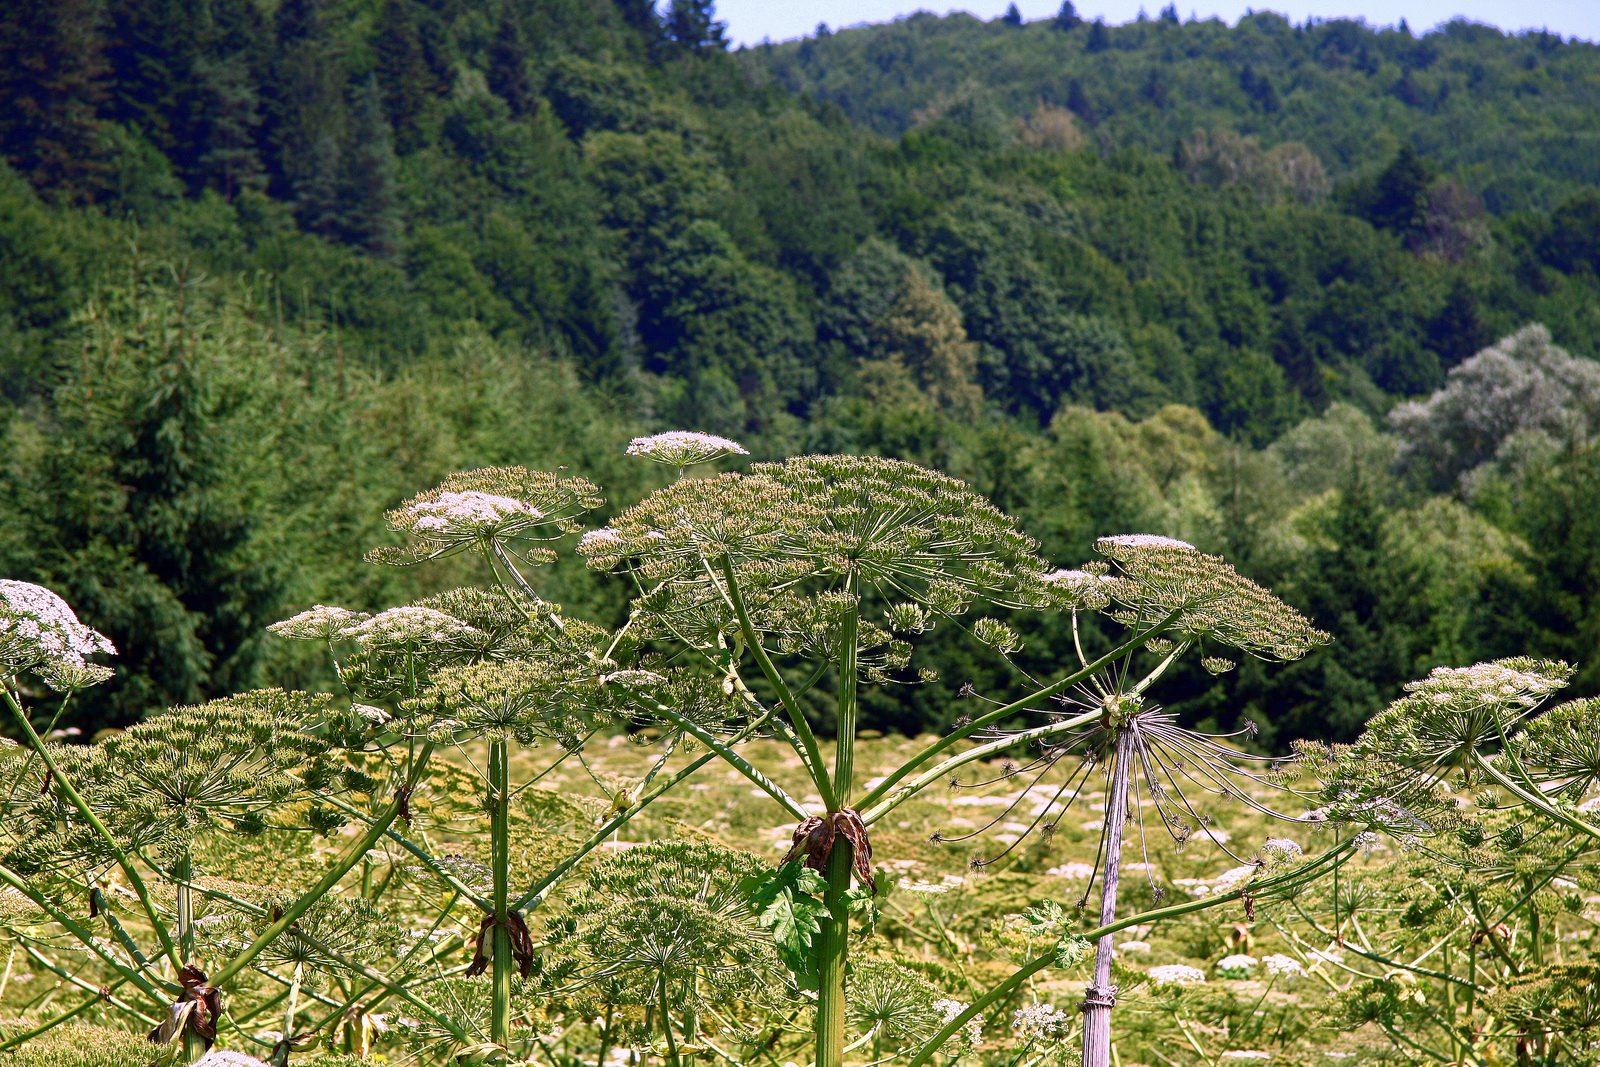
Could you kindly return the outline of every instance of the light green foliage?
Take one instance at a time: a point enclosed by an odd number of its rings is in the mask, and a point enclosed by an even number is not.
[[[9,1059],[19,1067],[149,1067],[157,1052],[144,1035],[95,1026],[68,1025],[48,1035],[30,1042]],[[0,1027],[0,1039],[4,1038],[13,1027]]]

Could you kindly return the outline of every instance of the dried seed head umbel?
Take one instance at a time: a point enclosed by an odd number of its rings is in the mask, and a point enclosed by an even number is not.
[[[1125,535],[1101,538],[1095,549],[1115,563],[1115,569],[1105,588],[1116,607],[1111,613],[1116,620],[1133,629],[1155,625],[1176,612],[1170,635],[1225,644],[1260,659],[1294,661],[1329,640],[1329,635],[1315,628],[1305,617],[1260,586],[1240,575],[1220,557],[1203,553],[1183,541],[1152,535]]]

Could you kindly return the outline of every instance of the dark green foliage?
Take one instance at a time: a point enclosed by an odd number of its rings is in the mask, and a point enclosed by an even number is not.
[[[716,19],[714,0],[669,0],[662,22],[667,39],[680,49],[690,52],[720,50],[727,47],[726,24]]]
[[[505,101],[513,116],[519,118],[530,113],[536,105],[536,95],[529,72],[530,51],[524,38],[522,28],[508,9],[502,17],[488,51],[487,83],[491,91]]]
[[[103,186],[105,166],[98,109],[104,98],[106,66],[99,17],[100,5],[92,0],[18,0],[0,18],[0,156],[47,194],[67,200],[91,199]]]
[[[408,152],[422,146],[422,134],[419,125],[435,88],[434,79],[425,57],[413,5],[403,0],[387,0],[377,25],[373,46],[377,65],[376,71],[382,90],[384,111],[395,130],[399,151]]]

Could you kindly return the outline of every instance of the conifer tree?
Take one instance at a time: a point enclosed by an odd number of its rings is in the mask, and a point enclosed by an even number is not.
[[[210,22],[210,6],[191,0],[114,0],[109,9],[110,20],[107,54],[112,74],[109,108],[111,116],[135,127],[171,160],[180,173],[193,172],[197,139],[195,127],[202,117],[198,71],[207,50]]]
[[[726,24],[716,18],[714,0],[671,0],[664,21],[664,28],[667,38],[680,49],[691,52],[718,51],[727,48]]]
[[[534,111],[537,95],[529,74],[530,52],[521,26],[510,6],[503,12],[494,38],[489,45],[487,79],[490,90],[506,102],[514,118],[520,118]]]
[[[402,226],[398,197],[397,162],[394,155],[392,131],[382,109],[381,96],[375,78],[370,78],[356,95],[352,117],[352,140],[347,160],[341,229],[351,242],[379,255],[388,256],[398,253]]]
[[[343,65],[326,28],[322,0],[289,0],[278,10],[276,26],[277,44],[270,83],[267,133],[273,152],[278,190],[291,202],[300,225],[313,232],[331,234],[338,230],[342,170],[341,159],[347,133]]]
[[[35,187],[65,200],[91,199],[102,186],[106,168],[100,141],[102,126],[96,110],[105,93],[105,65],[98,4],[93,0],[14,0],[0,19],[0,156],[29,178]]]
[[[1082,24],[1083,20],[1078,14],[1072,0],[1063,0],[1062,4],[1055,17],[1053,24],[1058,30],[1069,31]]]
[[[393,127],[397,150],[403,155],[422,145],[419,122],[434,91],[434,79],[426,58],[417,24],[406,0],[388,0],[379,18],[373,42],[384,111]]]

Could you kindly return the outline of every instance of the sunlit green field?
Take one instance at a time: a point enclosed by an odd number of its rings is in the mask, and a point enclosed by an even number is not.
[[[1004,977],[1031,952],[1021,915],[1046,900],[1082,911],[1087,929],[1098,910],[1098,887],[1087,883],[1096,861],[1105,809],[1103,790],[1091,783],[1063,813],[1057,795],[1063,767],[1030,786],[1031,774],[1006,778],[1006,764],[994,764],[967,774],[961,787],[930,791],[899,809],[872,837],[881,888],[876,929],[854,945],[859,958],[886,958],[938,976],[957,1000]],[[1122,1065],[1234,1063],[1321,1064],[1375,1062],[1389,1050],[1378,1034],[1348,1033],[1322,1016],[1362,962],[1330,943],[1333,891],[1331,883],[1301,910],[1282,902],[1258,907],[1253,921],[1238,903],[1188,919],[1132,928],[1119,943],[1117,1058]],[[1215,822],[1180,847],[1164,829],[1147,796],[1127,834],[1135,857],[1124,865],[1124,889],[1138,910],[1232,886],[1249,874],[1267,839],[1294,839],[1310,853],[1332,843],[1331,831],[1279,822],[1235,804],[1219,805]],[[688,832],[757,853],[775,865],[789,847],[794,824],[783,823],[769,798],[738,773],[715,764],[656,803],[609,844],[611,852]],[[586,767],[570,757],[546,773],[533,788],[587,796],[597,811],[636,780],[654,753],[620,737],[589,750]],[[1020,1042],[1013,1023],[1014,1011],[1036,1004],[1053,1005],[1075,1016],[1087,975],[1080,968],[1051,971],[985,1024],[983,1044],[951,1055],[950,1062],[1011,1064]],[[1340,888],[1345,936],[1359,938],[1391,921],[1352,881],[1392,861],[1392,851],[1377,843],[1369,856],[1353,862]],[[805,781],[786,747],[757,741],[741,751],[797,797]],[[868,772],[896,765],[926,742],[888,736],[863,743],[857,764]],[[1152,966],[1187,965],[1205,973],[1203,985],[1159,987],[1146,978]],[[1291,793],[1262,787],[1261,801],[1298,816],[1306,805]],[[1020,1062],[1064,1063],[1077,1056],[1071,1038]],[[1305,974],[1272,976],[1259,961],[1270,955],[1292,956]],[[1245,953],[1258,961],[1249,971],[1218,972],[1218,962]],[[1365,909],[1353,919],[1348,912],[1359,895]]]
[[[1474,1010],[1466,995],[1430,978],[1436,965],[1464,967],[1446,942],[1450,920],[1417,908],[1425,892],[1398,892],[1389,870],[1407,859],[1392,843],[1375,841],[1340,873],[1295,899],[1227,903],[1190,917],[1133,926],[1117,939],[1117,1065],[1346,1064],[1423,1061],[1403,1052],[1407,1040],[1441,1047],[1425,1020]],[[932,992],[951,1002],[968,1002],[1045,946],[1023,917],[1052,900],[1092,928],[1099,903],[1087,880],[1097,860],[1105,804],[1095,776],[1065,812],[1055,803],[1062,766],[1038,781],[997,764],[973,766],[961,786],[926,792],[875,829],[872,842],[880,890],[852,945],[851,1064],[893,1061],[885,1046]],[[606,1001],[606,990],[552,978],[572,951],[559,934],[575,916],[618,905],[595,888],[615,857],[657,841],[687,842],[687,855],[732,846],[766,867],[780,863],[795,829],[747,779],[713,761],[625,825],[527,916],[542,956],[534,975],[516,986],[516,1030],[537,1036],[535,1063],[559,1065],[661,1063],[660,1043],[605,1038],[636,1005]],[[420,844],[467,887],[482,888],[488,860],[473,783],[485,753],[472,746],[453,750],[412,798],[411,822],[343,882],[346,899],[381,901],[354,926],[331,921],[316,932],[375,964],[425,943],[443,951],[417,989],[467,1018],[481,1011],[485,979],[461,980],[475,932],[467,909],[448,910],[450,894],[405,847]],[[527,883],[549,869],[618,805],[627,804],[663,751],[653,739],[598,737],[578,756],[553,748],[524,751],[513,764],[513,883]],[[1268,839],[1292,840],[1312,855],[1332,845],[1334,830],[1278,821],[1233,802],[1181,848],[1162,827],[1148,795],[1128,826],[1123,892],[1130,913],[1229,889],[1253,874]],[[935,1062],[1014,1067],[1075,1063],[1086,963],[1046,970],[946,1049]],[[325,1006],[347,1004],[344,1024],[309,1037],[291,1063],[442,1063],[398,998],[366,988],[357,972],[333,968],[305,988]],[[703,1010],[700,1038],[676,1050],[682,1062],[806,1065],[811,1011],[802,999],[743,993]],[[353,831],[325,839],[299,834],[230,839],[196,856],[200,883],[221,897],[263,884],[285,892],[311,884]],[[1,988],[8,1036],[82,1002],[95,964],[64,935],[51,948],[6,946]],[[123,1063],[142,1037],[127,1033],[130,1004],[113,991],[70,1024],[24,1044],[11,1061],[23,1067],[90,1067]],[[222,1027],[220,1046],[266,1056],[293,950],[233,983],[233,1003],[245,1006]],[[1582,894],[1545,938],[1547,962],[1585,955],[1596,897]],[[740,751],[801,801],[804,778],[775,742],[757,740]],[[860,746],[859,766],[867,777],[902,760],[918,741],[871,737]],[[201,917],[201,956],[224,954],[234,930],[220,913]],[[1256,798],[1291,816],[1304,815],[1304,801],[1290,791],[1261,786]],[[1467,964],[1487,988],[1496,977],[1494,945],[1484,944]],[[27,921],[25,902],[9,892],[0,896],[8,925]],[[1527,934],[1512,922],[1503,947],[1520,952]],[[589,946],[591,957],[626,952],[628,945]],[[667,772],[694,754],[680,748],[667,758]],[[757,930],[735,924],[736,936],[760,942]],[[129,894],[109,879],[110,897],[124,904]],[[124,1030],[127,1042],[116,1041],[101,1025]],[[649,899],[631,903],[649,919]],[[1576,891],[1565,881],[1546,891]]]

